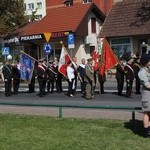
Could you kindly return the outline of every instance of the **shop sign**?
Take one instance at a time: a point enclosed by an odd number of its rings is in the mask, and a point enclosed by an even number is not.
[[[43,39],[43,38],[41,34],[37,35],[29,35],[20,37],[20,41],[25,41],[38,40]]]

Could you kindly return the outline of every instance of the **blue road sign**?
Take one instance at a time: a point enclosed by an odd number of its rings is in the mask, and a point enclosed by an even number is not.
[[[10,54],[10,48],[8,47],[2,47],[2,55],[6,56]]]
[[[74,48],[75,48],[74,39],[74,33],[70,33],[69,35],[68,33],[68,47],[69,49]]]
[[[51,43],[45,43],[44,46],[44,50],[46,54],[51,54],[53,50],[50,44]]]

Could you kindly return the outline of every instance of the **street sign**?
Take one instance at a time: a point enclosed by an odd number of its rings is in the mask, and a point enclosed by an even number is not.
[[[69,35],[68,33],[68,48],[71,49],[75,48],[74,39],[74,33],[70,33]]]
[[[5,56],[9,55],[10,53],[10,48],[8,47],[2,47],[2,55]]]
[[[44,51],[47,55],[52,53],[53,50],[50,44],[51,43],[45,43],[44,46]]]

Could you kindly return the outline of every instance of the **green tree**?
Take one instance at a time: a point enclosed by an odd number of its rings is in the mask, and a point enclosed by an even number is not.
[[[24,25],[26,22],[27,24],[27,19],[24,15],[24,9],[23,4],[24,0],[0,0],[0,37],[7,35],[13,31]]]

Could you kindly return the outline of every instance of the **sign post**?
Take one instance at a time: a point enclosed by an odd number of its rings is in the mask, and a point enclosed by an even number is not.
[[[53,50],[50,44],[51,43],[45,43],[44,46],[44,51],[47,57],[47,67],[49,63],[48,62],[48,55],[52,53]]]
[[[69,49],[74,49],[75,48],[74,39],[74,33],[70,33],[69,35],[68,33],[68,47]],[[72,56],[72,50],[71,51],[71,58]]]
[[[5,62],[6,60],[7,55],[11,54],[10,53],[10,48],[8,47],[2,47],[2,55],[5,56]]]

